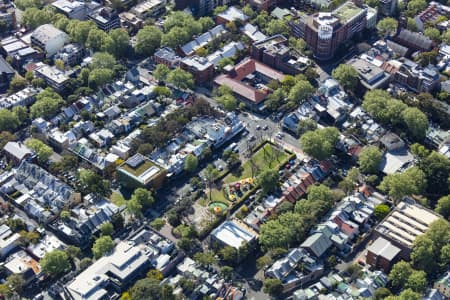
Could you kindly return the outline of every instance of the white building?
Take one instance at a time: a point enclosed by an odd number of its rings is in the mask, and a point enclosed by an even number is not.
[[[39,89],[34,88],[30,87],[28,87],[24,89],[6,97],[0,98],[0,108],[10,109],[16,106],[28,106],[34,103],[35,99],[35,95],[39,92]]]
[[[69,80],[69,78],[65,73],[54,66],[51,66],[44,64],[43,65],[34,70],[36,76],[44,79],[48,85],[54,89],[55,91],[60,92],[64,90]]]
[[[5,258],[18,244],[18,240],[20,239],[20,235],[17,233],[13,233],[9,227],[5,224],[4,224],[0,226],[0,254],[2,258]]]
[[[84,20],[86,19],[87,12],[86,7],[84,2],[76,1],[62,0],[58,0],[54,2],[51,5],[56,8],[58,12],[62,13],[68,17],[69,19],[73,19]]]
[[[31,41],[32,45],[36,46],[42,49],[47,54],[47,58],[57,53],[57,51],[61,49],[68,40],[68,35],[64,32],[58,29],[50,24],[45,24],[40,26],[35,29],[31,36]]]
[[[245,244],[249,244],[253,242],[258,238],[258,234],[252,229],[243,223],[237,220],[233,220],[229,221],[226,221],[210,233],[213,241],[217,241],[225,245],[238,249]]]
[[[87,300],[106,299],[107,295],[115,289],[110,286],[113,280],[115,285],[119,285],[119,287],[124,287],[131,283],[137,276],[148,269],[150,262],[147,256],[142,252],[140,248],[122,240],[116,247],[113,252],[108,255],[103,256],[75,278],[76,279],[65,287],[72,300]]]

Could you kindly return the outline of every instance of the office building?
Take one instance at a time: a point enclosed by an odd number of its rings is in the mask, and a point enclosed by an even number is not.
[[[92,20],[97,26],[100,29],[107,32],[111,30],[116,28],[120,28],[120,19],[117,12],[115,10],[108,7],[102,7],[88,14],[88,19]]]
[[[299,15],[290,22],[291,29],[295,37],[304,39],[316,58],[319,60],[328,60],[332,58],[339,47],[356,35],[360,33],[366,27],[367,17],[367,8],[358,5],[352,2],[346,2],[331,12],[320,12],[309,16]]]
[[[87,7],[86,7],[84,2],[79,1],[75,0],[71,1],[72,0],[57,0],[51,4],[55,9],[56,7],[57,12],[65,15],[70,19],[86,20],[87,11]]]
[[[385,273],[389,273],[392,266],[398,261],[400,250],[401,249],[393,245],[387,240],[381,237],[379,237],[369,246],[367,250],[366,263],[371,266],[375,269],[382,269]]]
[[[57,51],[61,49],[68,40],[69,38],[67,34],[50,24],[44,24],[35,29],[31,36],[31,42],[33,46],[36,46],[43,50],[46,53],[47,57],[54,55]]]

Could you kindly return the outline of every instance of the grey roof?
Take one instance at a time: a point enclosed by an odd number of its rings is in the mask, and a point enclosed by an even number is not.
[[[390,261],[394,259],[400,252],[401,250],[397,247],[393,245],[388,241],[385,239],[381,237],[379,237],[373,244],[369,246],[368,251],[369,251]]]
[[[433,41],[431,39],[420,33],[414,32],[411,31],[406,29],[402,29],[398,35],[397,38],[403,41],[408,41],[408,42],[416,47],[426,49],[431,49]]]
[[[7,152],[17,158],[19,161],[23,159],[28,155],[32,155],[32,151],[27,147],[24,144],[11,141],[4,146],[3,150]]]
[[[331,241],[330,240],[325,234],[321,233],[314,233],[314,234],[308,237],[301,245],[301,247],[310,249],[314,254],[318,257],[322,256],[332,245]]]
[[[0,74],[6,73],[7,74],[14,74],[15,72],[15,71],[9,64],[1,55],[0,58]]]
[[[43,44],[45,44],[52,39],[62,35],[66,36],[67,34],[50,24],[45,24],[36,28],[34,32],[32,33],[32,37],[37,40]]]

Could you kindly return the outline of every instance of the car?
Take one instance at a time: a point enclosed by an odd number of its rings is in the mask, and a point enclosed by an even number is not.
[[[249,136],[248,140],[251,141],[252,141],[256,139],[254,135],[250,135],[252,136]]]
[[[244,130],[242,134],[243,137],[247,136],[249,133],[247,130]]]
[[[278,139],[282,139],[282,136],[280,134],[276,134],[276,138]]]
[[[268,130],[269,126],[268,128],[268,125],[264,125],[263,128],[263,130]]]
[[[256,127],[256,130],[260,130],[261,128],[260,124],[259,126],[258,124]]]
[[[222,165],[220,165],[217,167],[218,171],[223,171],[223,169],[224,169]]]

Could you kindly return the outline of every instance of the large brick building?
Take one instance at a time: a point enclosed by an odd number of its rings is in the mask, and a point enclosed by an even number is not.
[[[309,47],[313,52],[315,57],[320,60],[328,60],[332,58],[339,46],[349,40],[355,35],[361,33],[366,26],[367,18],[367,8],[355,3],[349,1],[340,6],[332,12],[320,12],[309,16],[299,15],[290,22],[291,29],[294,36],[304,39]]]

